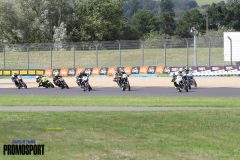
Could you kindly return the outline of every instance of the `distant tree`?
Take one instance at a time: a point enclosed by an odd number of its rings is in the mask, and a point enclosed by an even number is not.
[[[156,15],[152,12],[148,10],[141,10],[143,11],[138,11],[132,18],[132,25],[138,32],[140,36],[141,37],[143,37],[145,33],[146,34],[152,31],[159,31],[159,20]]]
[[[216,30],[218,30],[219,26],[225,25],[223,24],[225,23],[224,19],[226,11],[225,12],[225,7],[223,7],[214,3],[210,6],[209,6],[206,12],[207,16],[208,14],[209,29]]]
[[[18,31],[18,15],[17,15],[14,7],[13,4],[7,3],[9,2],[0,1],[0,43],[7,42],[11,43],[15,43],[19,42],[22,37],[22,36],[19,29]]]
[[[172,15],[175,15],[174,10],[174,3],[170,0],[161,0],[160,5],[161,12],[163,12],[168,13]]]
[[[115,40],[119,38],[120,37],[122,28],[125,22],[125,18],[124,18],[122,9],[122,5],[121,1],[117,0],[86,0],[81,3],[79,3],[75,9],[74,27],[73,34],[72,36],[74,41],[78,41],[82,40],[87,41],[92,40],[90,41],[97,40]]]
[[[240,14],[240,4],[238,0],[233,0],[226,5],[226,10],[224,14],[225,16],[224,21],[225,19],[225,26],[228,28],[232,28],[236,30],[240,30],[240,18],[239,20]]]
[[[183,38],[192,37],[193,34],[190,31],[191,27],[194,27],[198,29],[199,33],[204,33],[205,31],[205,19],[203,15],[201,14],[199,10],[195,9],[194,10],[188,11],[178,22],[176,30],[176,34],[181,37]]]
[[[163,34],[170,35],[174,35],[176,25],[175,22],[174,17],[173,15],[169,13],[164,12],[160,14],[160,33]]]

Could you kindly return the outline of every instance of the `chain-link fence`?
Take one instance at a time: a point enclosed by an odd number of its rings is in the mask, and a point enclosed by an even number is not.
[[[18,45],[8,44],[0,45],[0,67],[3,69],[34,69],[57,68],[73,68],[102,67],[125,66],[142,66],[146,65],[151,66],[161,65],[168,66],[186,66],[184,65],[194,66],[194,39],[180,39],[178,40],[165,40],[143,41],[107,41],[85,42],[62,44],[26,44]],[[215,37],[213,38],[197,38],[197,65],[200,66],[227,65],[231,62],[224,62],[223,37]]]

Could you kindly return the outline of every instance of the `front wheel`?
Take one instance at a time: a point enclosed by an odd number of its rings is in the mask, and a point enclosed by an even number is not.
[[[195,79],[192,79],[194,87],[197,87],[197,83],[196,83]]]
[[[65,88],[68,89],[69,89],[69,87],[66,83],[65,85]]]
[[[49,87],[54,88],[54,86],[50,81],[49,83]]]
[[[26,83],[22,82],[24,83],[22,83],[24,88],[27,89],[27,87]]]

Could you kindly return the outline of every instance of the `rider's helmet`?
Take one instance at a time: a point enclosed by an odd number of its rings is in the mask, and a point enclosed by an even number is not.
[[[80,71],[79,73],[78,71],[78,76],[82,75],[84,72],[85,71]]]
[[[181,74],[183,73],[183,68],[179,68],[178,72],[176,73]]]

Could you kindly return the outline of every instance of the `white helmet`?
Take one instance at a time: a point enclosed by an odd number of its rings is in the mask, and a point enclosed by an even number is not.
[[[37,79],[40,77],[38,76],[34,77]]]
[[[183,72],[183,68],[179,68],[179,72]]]

